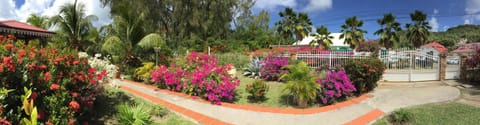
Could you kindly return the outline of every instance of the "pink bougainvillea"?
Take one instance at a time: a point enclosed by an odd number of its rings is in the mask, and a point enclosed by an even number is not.
[[[186,64],[183,66],[171,65],[167,67],[163,65],[159,66],[157,70],[152,73],[152,81],[153,81],[160,86],[174,91],[183,92],[188,94],[205,98],[213,103],[218,104],[223,100],[232,100],[234,97],[235,88],[239,85],[239,80],[233,77],[226,72],[231,69],[231,65],[225,65],[223,66],[217,65],[216,59],[212,56],[196,53],[194,52],[186,57]]]
[[[321,87],[320,90],[320,95],[319,93],[320,101],[324,104],[330,104],[336,101],[338,101],[344,99],[348,96],[352,95],[356,90],[355,86],[352,84],[344,70],[341,70],[337,72],[333,71],[327,73],[326,78],[322,79],[322,78],[317,79],[317,83],[319,83]]]

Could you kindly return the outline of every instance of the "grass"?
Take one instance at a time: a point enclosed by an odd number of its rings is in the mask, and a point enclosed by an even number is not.
[[[153,124],[156,125],[168,125],[172,124],[179,125],[193,125],[194,123],[176,114],[161,106],[132,95],[106,85],[105,88],[106,93],[101,96],[97,99],[98,103],[95,106],[97,113],[96,119],[92,124],[98,124],[113,125],[118,124],[118,112],[116,107],[121,104],[126,102],[130,103],[143,104],[148,107],[152,107],[152,111],[150,115],[152,116]]]
[[[412,114],[413,114],[413,118],[409,124],[414,125],[471,125],[480,123],[480,108],[458,103],[437,103],[435,104],[429,104],[417,106],[404,109]],[[388,125],[393,124],[385,117],[380,119],[373,124],[375,125]]]

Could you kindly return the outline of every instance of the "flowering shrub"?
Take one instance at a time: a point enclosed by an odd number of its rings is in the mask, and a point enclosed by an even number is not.
[[[468,68],[469,69],[463,72],[466,72],[462,74],[465,74],[465,78],[461,80],[472,82],[474,83],[478,83],[478,81],[480,81],[480,62],[480,49],[477,49],[475,54],[467,58],[465,64],[466,64],[466,68]]]
[[[84,58],[88,59],[88,63],[90,66],[91,67],[97,69],[96,74],[100,74],[104,71],[106,71],[107,75],[107,77],[103,77],[105,78],[101,80],[102,83],[106,83],[109,81],[113,80],[115,76],[118,71],[118,67],[112,64],[107,58],[110,58],[108,57],[103,58],[105,59],[101,59],[101,54],[95,54],[95,56],[93,57],[89,57],[87,53],[83,52],[78,52],[79,58]]]
[[[147,63],[143,63],[143,66],[135,69],[134,76],[135,80],[142,81],[150,83],[152,82],[150,82],[151,78],[151,72],[153,72],[154,71],[156,67],[154,63],[152,62],[145,62]]]
[[[288,58],[286,57],[278,57],[268,56],[263,63],[263,66],[260,72],[261,74],[260,78],[264,79],[265,80],[274,81],[278,80],[281,75],[287,73],[288,71],[288,70],[281,68],[288,65]]]
[[[265,99],[265,95],[269,89],[268,84],[261,80],[255,80],[254,82],[246,85],[246,90],[250,95],[250,99],[253,101],[261,101]]]
[[[320,97],[320,102],[324,104],[330,104],[336,101],[338,101],[344,99],[348,96],[352,95],[352,93],[356,90],[355,86],[351,83],[345,71],[343,70],[337,71],[339,72],[332,71],[326,74],[326,76],[324,79],[320,78],[317,79],[317,83],[321,85],[319,97]]]
[[[223,100],[232,100],[234,97],[235,88],[239,85],[239,80],[233,77],[226,72],[231,69],[231,65],[227,65],[221,66],[217,65],[216,59],[214,57],[193,52],[186,57],[186,62],[184,66],[177,66],[173,64],[169,67],[162,65],[157,68],[152,74],[152,81],[156,83],[161,87],[169,89],[174,91],[183,92],[191,95],[198,96],[205,98],[213,103],[218,104]]]
[[[377,58],[370,58],[366,59],[349,61],[344,65],[344,68],[347,73],[348,76],[355,86],[358,94],[364,93],[373,90],[377,85],[377,83],[381,78],[385,70],[385,66],[383,62]]]
[[[72,50],[59,50],[52,48],[38,48],[34,46],[26,46],[20,40],[14,44],[10,39],[4,39],[0,38],[0,72],[0,87],[14,90],[6,96],[2,102],[3,108],[1,116],[13,123],[11,124],[20,124],[21,119],[30,115],[22,111],[22,104],[26,104],[24,100],[22,103],[21,95],[25,95],[25,93],[30,93],[23,97],[38,109],[38,122],[41,124],[68,124],[77,121],[88,121],[93,112],[92,110],[96,97],[103,91],[102,86],[98,84],[98,81],[103,79],[107,75],[106,71],[98,71],[88,65],[88,60],[78,57],[78,53]],[[28,92],[25,88],[30,88],[32,92]]]

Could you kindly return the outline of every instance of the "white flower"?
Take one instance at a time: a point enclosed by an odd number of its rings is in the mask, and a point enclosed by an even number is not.
[[[97,58],[102,56],[100,55],[102,54],[97,53],[96,55],[95,53],[95,57],[97,57]]]
[[[89,55],[85,52],[79,52],[78,54],[79,58],[87,58],[88,56]]]

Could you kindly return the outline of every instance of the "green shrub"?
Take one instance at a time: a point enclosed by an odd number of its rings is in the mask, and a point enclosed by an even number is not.
[[[250,64],[249,64],[244,68],[244,72],[243,75],[249,77],[257,79],[258,78],[261,76],[261,73],[260,73],[263,66],[262,62],[261,62],[260,58],[256,57],[251,60]]]
[[[389,114],[389,119],[392,123],[401,124],[406,124],[412,121],[413,119],[413,114],[404,109],[399,109],[401,110],[394,111],[390,116]]]
[[[151,73],[155,68],[156,70],[156,67],[154,63],[152,62],[145,62],[147,63],[143,63],[143,66],[135,69],[134,76],[135,80],[147,82],[150,82],[151,77]]]
[[[138,104],[131,105],[127,103],[125,103],[118,106],[118,113],[119,123],[123,125],[150,125],[152,122],[150,112],[151,114],[151,108],[148,108],[146,105],[142,104],[138,105]]]
[[[377,86],[377,81],[379,81],[384,73],[385,67],[383,62],[377,58],[367,58],[369,59],[364,59],[349,61],[344,65],[344,68],[348,76],[357,89],[357,93],[359,94],[371,91],[372,90]]]
[[[246,85],[246,90],[250,95],[251,102],[252,101],[261,101],[265,100],[265,95],[267,92],[269,88],[268,84],[261,80],[255,80],[254,82]]]
[[[318,89],[320,89],[320,85],[316,82],[316,78],[313,73],[311,68],[309,68],[305,62],[301,61],[301,62],[292,65],[288,65],[289,72],[288,73],[281,76],[281,79],[287,81],[287,83],[284,89],[283,88],[284,93],[285,91],[292,95],[293,95],[299,106],[304,107],[309,103],[307,102],[313,102],[316,98],[318,93]]]
[[[245,67],[249,62],[250,64],[250,60],[248,56],[240,53],[223,53],[219,54],[215,54],[215,56],[219,65],[231,64],[235,66],[236,68],[240,68]]]

